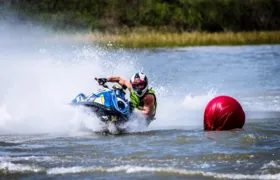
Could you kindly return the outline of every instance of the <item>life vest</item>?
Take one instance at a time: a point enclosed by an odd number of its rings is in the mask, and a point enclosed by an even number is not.
[[[133,90],[132,88],[130,91],[130,105],[132,109],[136,108],[139,109],[143,109],[144,103],[144,97],[149,94],[152,94],[154,97],[154,108],[152,116],[150,116],[146,119],[152,120],[154,119],[156,114],[157,102],[154,90],[150,89],[147,90],[147,91],[141,98],[136,95]]]

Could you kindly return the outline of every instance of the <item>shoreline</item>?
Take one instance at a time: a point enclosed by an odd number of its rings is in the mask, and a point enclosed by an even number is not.
[[[103,47],[112,48],[166,48],[196,46],[227,46],[250,45],[275,44],[280,44],[280,31],[265,31],[243,32],[223,32],[219,33],[197,32],[170,33],[162,32],[158,32],[152,31],[150,32],[146,31],[144,32],[115,33],[97,32],[80,33],[72,34],[67,34],[65,38],[67,39],[69,38],[76,41],[85,41],[99,45]]]

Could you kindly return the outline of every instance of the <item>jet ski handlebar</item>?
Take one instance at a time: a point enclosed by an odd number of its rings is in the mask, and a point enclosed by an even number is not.
[[[99,85],[105,88],[111,89],[106,85],[107,80],[105,79],[107,78],[95,78],[95,79],[98,83]],[[125,91],[127,88],[127,86],[125,85],[121,85],[121,86]]]

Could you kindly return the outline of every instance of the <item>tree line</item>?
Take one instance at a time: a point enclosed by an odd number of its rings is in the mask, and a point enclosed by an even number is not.
[[[280,0],[0,0],[0,8],[13,13],[22,21],[30,20],[50,25],[54,28],[61,29],[97,30],[112,31],[116,29],[132,29],[146,27],[157,30],[174,31],[178,32],[189,31],[205,31],[209,32],[232,31],[243,31],[276,30],[280,30]]]

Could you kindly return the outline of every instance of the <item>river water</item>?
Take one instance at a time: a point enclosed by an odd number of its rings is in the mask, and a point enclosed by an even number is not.
[[[93,44],[74,40],[47,32],[40,28],[29,28],[2,23],[0,30],[1,34],[0,53],[0,179],[194,179],[280,179],[280,45],[273,45],[220,47],[216,46],[133,50],[108,48],[104,49]],[[142,71],[146,73],[153,88],[156,92],[158,103],[156,119],[146,129],[142,124],[141,119],[133,119],[130,124],[130,134],[118,136],[98,134],[101,128],[97,119],[69,106],[69,102],[80,92],[88,94],[99,89],[93,77],[105,77],[111,75],[117,75],[128,79],[136,71]],[[203,132],[203,116],[204,108],[210,100],[219,95],[230,95],[240,102],[246,114],[246,121],[243,129],[219,132]]]

